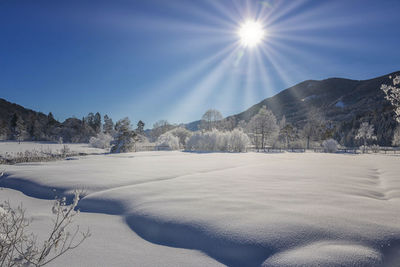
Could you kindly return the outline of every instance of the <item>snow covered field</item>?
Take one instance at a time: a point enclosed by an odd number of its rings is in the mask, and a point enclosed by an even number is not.
[[[61,144],[49,142],[36,142],[24,141],[20,143],[16,141],[0,141],[0,156],[4,156],[7,153],[11,154],[20,152],[31,151],[41,151],[45,152],[49,151],[53,153],[60,151],[64,148],[64,145],[69,146],[67,147],[72,151],[70,152],[79,153],[91,154],[96,153],[105,153],[105,149],[93,148],[87,144]]]
[[[134,153],[78,157],[63,161],[0,166],[7,173],[0,181],[0,186],[8,188],[0,191],[1,200],[9,199],[16,205],[22,201],[34,218],[33,227],[41,234],[50,220],[50,208],[55,195],[70,195],[75,188],[85,189],[86,195],[79,204],[82,212],[77,221],[83,228],[90,227],[92,235],[82,246],[57,260],[53,265],[62,266],[199,266],[395,266],[400,262],[400,157],[393,155],[355,155],[308,153],[288,153],[274,154],[252,153],[194,153],[172,152],[140,152]]]

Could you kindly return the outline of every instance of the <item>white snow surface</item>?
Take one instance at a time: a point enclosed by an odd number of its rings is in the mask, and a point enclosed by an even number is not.
[[[221,264],[233,266],[395,266],[400,260],[400,158],[396,156],[327,154],[319,153],[288,153],[274,154],[252,153],[192,153],[160,151],[78,157],[77,160],[4,166],[6,174],[0,181],[0,186],[16,189],[34,198],[51,199],[56,195],[71,196],[73,189],[82,188],[86,193],[79,203],[82,219],[96,231],[88,242],[75,255],[81,256],[71,260],[79,261],[81,266],[91,266],[98,261],[93,251],[104,249],[111,244],[117,246],[119,252],[106,254],[119,266],[187,266],[191,265],[214,266]],[[149,242],[147,254],[139,253],[145,240]],[[156,264],[146,257],[151,254],[161,262]],[[129,254],[129,262],[120,262],[125,253]],[[129,251],[122,246],[129,242]],[[173,260],[167,249],[177,257]],[[60,258],[60,266],[67,263]]]
[[[47,142],[43,141],[43,142],[24,141],[19,143],[16,141],[0,141],[0,156],[7,153],[11,154],[20,152],[31,151],[35,151],[42,152],[50,151],[54,153],[63,149],[65,144],[71,151],[76,153],[95,154],[104,153],[109,151],[106,150],[92,147],[88,144],[84,143],[74,143],[72,144],[68,143],[64,144],[60,144],[52,142]]]

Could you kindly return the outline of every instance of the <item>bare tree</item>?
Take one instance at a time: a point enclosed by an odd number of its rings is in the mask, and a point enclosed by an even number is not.
[[[310,141],[315,140],[320,140],[321,136],[322,136],[325,129],[326,129],[325,125],[325,121],[323,117],[322,116],[320,111],[316,109],[313,109],[308,113],[307,122],[304,126],[301,132],[301,135],[306,139],[307,149],[311,148],[310,147]]]
[[[290,142],[294,140],[296,136],[296,129],[289,123],[288,123],[281,129],[280,130],[279,135],[279,139],[283,140],[286,146],[286,148],[289,148],[290,144]]]
[[[248,131],[252,137],[257,150],[261,149],[265,149],[267,141],[272,139],[277,136],[278,132],[279,132],[279,128],[277,124],[276,118],[271,110],[267,110],[266,106],[263,106],[255,116],[253,116],[247,126]]]
[[[235,121],[234,117],[229,117],[220,121],[219,125],[217,125],[217,128],[220,128],[220,130],[229,131],[233,131],[235,129],[236,125],[236,119]]]
[[[201,120],[200,129],[208,131],[210,131],[213,129],[217,129],[217,123],[224,119],[223,118],[222,114],[217,110],[215,109],[208,109],[203,115]]]
[[[44,266],[67,252],[77,247],[91,235],[88,229],[86,232],[81,232],[78,225],[74,231],[70,232],[69,230],[74,218],[79,212],[75,210],[79,200],[79,194],[76,190],[74,199],[72,205],[67,205],[65,198],[56,200],[53,206],[52,211],[55,216],[54,223],[47,239],[40,245],[35,235],[27,233],[27,228],[29,221],[25,215],[25,211],[21,205],[15,209],[10,206],[9,202],[4,202],[0,207],[0,266]],[[79,233],[81,238],[77,238]]]
[[[153,127],[150,133],[150,138],[151,136],[152,141],[156,141],[158,138],[158,137],[167,132],[175,128],[175,126],[170,124],[167,120],[160,120],[153,124]]]

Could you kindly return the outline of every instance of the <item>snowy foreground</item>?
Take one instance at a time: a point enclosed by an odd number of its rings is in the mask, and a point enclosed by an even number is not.
[[[64,145],[67,146],[70,151],[74,153],[97,154],[106,152],[106,150],[92,147],[88,144],[61,144],[49,142],[36,142],[24,141],[20,143],[16,141],[0,141],[0,156],[4,156],[7,154],[13,154],[21,152],[29,151],[48,152],[55,153],[62,150],[64,147]]]
[[[82,212],[76,220],[83,229],[90,227],[92,235],[82,246],[55,261],[53,265],[62,266],[310,266],[397,266],[400,259],[400,157],[380,155],[354,155],[303,153],[262,154],[258,153],[231,154],[224,153],[141,152],[137,153],[78,157],[64,161],[4,166],[0,168],[6,170],[6,176],[0,180],[0,186],[9,188],[0,190],[0,200],[10,199],[15,205],[22,201],[33,219],[32,230],[42,233],[50,222],[50,209],[55,195],[71,195],[74,188],[84,189],[86,193],[79,206]]]

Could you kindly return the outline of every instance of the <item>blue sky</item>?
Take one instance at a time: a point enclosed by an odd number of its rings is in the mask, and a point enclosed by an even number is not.
[[[147,127],[159,119],[166,119],[173,123],[198,120],[207,108],[216,108],[226,116],[240,112],[259,101],[303,80],[342,77],[357,79],[367,79],[400,70],[400,1],[394,0],[380,1],[361,0],[349,1],[273,0],[255,1],[237,0],[115,0],[111,1],[93,0],[0,0],[0,97],[45,113],[52,112],[59,121],[72,116],[80,118],[90,112],[106,113],[116,120],[128,115],[134,124],[140,119],[144,121]],[[239,46],[237,28],[248,19],[259,20],[267,33],[264,43],[252,49]]]

